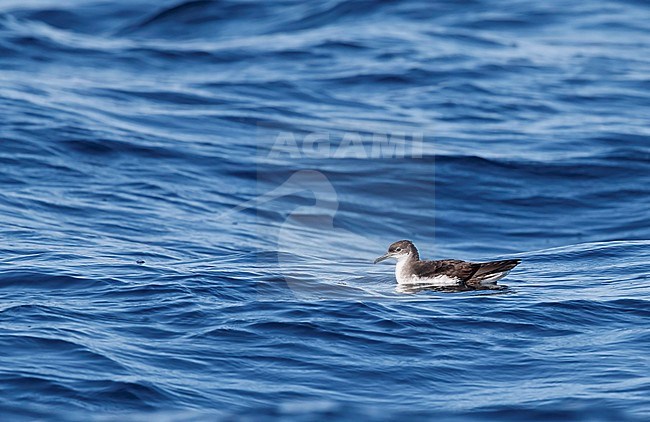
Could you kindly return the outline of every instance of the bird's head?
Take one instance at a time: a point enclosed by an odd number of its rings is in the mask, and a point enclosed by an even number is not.
[[[418,251],[415,246],[411,241],[407,240],[401,240],[391,244],[388,249],[387,253],[377,258],[374,262],[375,264],[389,258],[394,258],[400,261],[404,259],[409,259],[413,257],[419,259]]]

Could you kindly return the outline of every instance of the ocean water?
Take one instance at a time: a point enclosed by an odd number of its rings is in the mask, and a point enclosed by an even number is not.
[[[4,0],[0,5],[0,411],[1,420],[261,420],[617,420],[650,420],[650,6],[639,0],[569,2],[377,0],[340,1],[162,0]],[[476,260],[522,258],[498,291],[397,293],[391,264],[371,264],[395,240],[412,239],[424,257]]]

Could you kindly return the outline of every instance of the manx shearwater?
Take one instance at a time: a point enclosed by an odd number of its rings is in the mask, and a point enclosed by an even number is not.
[[[395,276],[400,287],[415,286],[424,286],[449,288],[466,289],[472,290],[488,288],[504,277],[522,261],[518,259],[505,260],[479,263],[475,263],[458,260],[438,260],[434,261],[420,260],[419,253],[414,244],[408,240],[400,240],[390,245],[387,253],[376,259],[375,264],[389,258],[396,258]]]

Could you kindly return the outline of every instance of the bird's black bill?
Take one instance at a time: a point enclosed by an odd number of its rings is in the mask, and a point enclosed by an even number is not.
[[[391,257],[391,254],[387,254],[389,253],[386,254],[381,256],[374,260],[374,264],[376,264],[387,259]]]

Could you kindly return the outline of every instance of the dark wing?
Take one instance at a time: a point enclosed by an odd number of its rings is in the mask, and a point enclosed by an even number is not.
[[[421,277],[432,277],[444,275],[450,277],[459,279],[465,285],[470,288],[475,288],[480,285],[483,280],[495,274],[507,272],[511,270],[518,265],[521,261],[517,259],[512,260],[507,260],[482,263],[474,263],[458,260],[420,261],[416,262],[413,267],[414,273]]]
[[[447,276],[452,278],[456,278],[463,282],[470,279],[479,269],[481,264],[476,264],[459,260],[440,260],[436,261],[419,261],[413,264],[413,270],[416,275],[420,277],[426,277]]]

